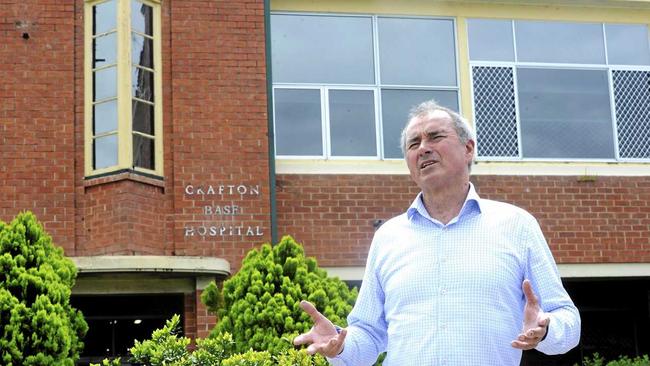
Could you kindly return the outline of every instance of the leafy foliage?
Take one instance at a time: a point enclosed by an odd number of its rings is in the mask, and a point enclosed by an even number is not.
[[[604,358],[597,353],[594,353],[591,358],[585,357],[582,363],[583,366],[650,366],[650,359],[647,354],[642,357],[636,357],[632,359],[627,356],[622,356],[617,360],[607,362]]]
[[[285,366],[289,365],[294,366],[325,366],[329,363],[321,356],[310,356],[303,350],[301,351],[293,349],[286,350],[277,355],[273,355],[267,351],[254,351],[252,349],[244,353],[235,355],[223,361],[221,366]]]
[[[121,363],[120,358],[116,358],[111,360],[107,359],[103,359],[101,363],[99,364],[90,363],[90,366],[119,366],[123,365]]]
[[[135,345],[131,348],[131,352],[135,361],[152,366],[165,365],[190,365],[189,354],[187,348],[191,340],[186,337],[179,337],[178,333],[180,318],[176,313],[170,320],[167,320],[166,324],[163,328],[155,330],[152,334],[152,338],[143,342],[135,341]]]
[[[6,365],[56,365],[73,366],[83,347],[82,339],[88,328],[81,312],[71,307],[69,299],[76,277],[76,267],[70,259],[65,257],[61,248],[53,245],[51,237],[45,232],[32,213],[27,212],[19,214],[10,224],[0,222],[0,336],[1,364]]]
[[[242,366],[250,365],[261,366],[291,365],[300,366],[327,366],[327,361],[321,356],[308,356],[305,351],[291,349],[277,355],[273,355],[267,351],[256,351],[250,350],[243,353],[235,354],[232,336],[228,333],[223,333],[207,339],[196,339],[196,349],[192,353],[187,347],[190,341],[187,337],[179,336],[180,320],[179,315],[174,315],[163,328],[154,331],[150,340],[140,342],[136,341],[135,346],[130,349],[133,356],[133,361],[150,366]],[[114,361],[104,360],[102,364],[93,366],[119,366],[119,359]]]
[[[351,310],[357,296],[357,289],[350,290],[345,283],[336,278],[328,278],[325,271],[318,268],[315,259],[305,257],[302,246],[286,235],[275,247],[265,244],[258,250],[251,250],[243,261],[242,266],[238,273],[224,283],[222,294],[213,282],[202,294],[202,300],[212,312],[216,312],[220,320],[210,336],[214,336],[226,332],[232,334],[236,345],[236,352],[241,353],[249,350],[268,351],[272,354],[279,354],[293,347],[292,340],[296,335],[308,331],[312,325],[311,319],[299,306],[299,301],[305,299],[311,302],[327,317],[334,323],[342,326],[346,326],[346,316]]]
[[[224,333],[218,336],[207,339],[197,339],[195,352],[189,353],[188,346],[190,343],[190,339],[183,336],[179,336],[180,322],[180,316],[174,315],[172,319],[168,320],[163,328],[154,331],[150,340],[146,340],[142,342],[136,340],[134,346],[130,350],[134,361],[151,366],[217,366],[221,365],[222,360],[226,359],[234,353],[234,343],[230,334]]]

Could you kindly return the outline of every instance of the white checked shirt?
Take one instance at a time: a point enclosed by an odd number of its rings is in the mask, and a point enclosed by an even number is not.
[[[522,330],[524,299],[522,280],[529,279],[544,311],[551,314],[547,337],[535,349],[548,354],[564,353],[577,345],[580,337],[580,315],[563,287],[554,261],[540,228],[533,216],[521,209],[505,203],[481,199],[470,184],[469,193],[459,215],[445,225],[429,216],[419,194],[406,213],[386,222],[376,233],[368,256],[365,274],[356,304],[348,318],[349,327],[344,350],[338,357],[329,360],[332,365],[372,365],[379,353],[388,351],[383,366],[470,365],[519,366],[522,352],[509,345]]]

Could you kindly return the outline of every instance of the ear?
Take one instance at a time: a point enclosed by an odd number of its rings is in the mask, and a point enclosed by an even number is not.
[[[475,148],[475,141],[471,139],[467,141],[466,145],[465,143],[466,155],[467,160],[468,158],[468,163],[474,158]]]

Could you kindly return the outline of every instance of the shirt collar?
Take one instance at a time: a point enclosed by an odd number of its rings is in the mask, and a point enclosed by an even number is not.
[[[477,193],[472,183],[469,181],[469,190],[459,214],[458,219],[474,211],[481,214],[481,199]],[[407,210],[407,216],[410,221],[416,213],[425,218],[432,221],[436,219],[431,218],[424,205],[422,198],[422,192],[420,192]]]

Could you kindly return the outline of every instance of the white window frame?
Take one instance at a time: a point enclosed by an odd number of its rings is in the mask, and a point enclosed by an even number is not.
[[[394,89],[432,91],[455,91],[459,108],[462,106],[460,88],[460,67],[458,47],[458,35],[456,30],[457,22],[455,18],[451,17],[412,16],[390,15],[355,14],[333,13],[289,12],[272,12],[271,15],[325,16],[356,17],[371,18],[372,28],[374,79],[374,83],[370,84],[295,83],[283,83],[273,82],[273,97],[276,89],[303,89],[320,90],[321,102],[321,120],[323,139],[323,155],[276,155],[275,159],[300,160],[311,160],[315,159],[326,160],[366,161],[372,160],[400,161],[404,158],[384,158],[384,151],[382,109],[382,100],[381,93],[382,89]],[[439,20],[450,20],[452,23],[456,86],[419,85],[405,85],[381,84],[381,66],[379,58],[378,18],[416,19]],[[331,143],[329,113],[329,90],[372,90],[374,95],[376,154],[375,156],[331,156]],[[273,125],[276,130],[275,107],[273,109]],[[277,152],[277,136],[273,143]]]
[[[615,162],[630,162],[637,163],[641,162],[648,163],[650,159],[638,158],[621,158],[619,152],[619,140],[616,115],[616,105],[614,96],[613,71],[635,71],[650,72],[650,66],[612,65],[608,63],[606,24],[625,24],[619,23],[598,22],[602,28],[605,56],[605,64],[548,63],[530,62],[519,62],[517,52],[516,44],[515,19],[511,19],[514,57],[514,61],[474,61],[469,58],[470,92],[472,115],[476,117],[474,89],[474,67],[499,67],[512,69],[513,75],[518,151],[518,157],[486,156],[476,156],[476,161],[533,162],[604,162],[608,163]],[[610,113],[612,128],[612,135],[615,150],[613,159],[575,158],[524,158],[522,154],[522,134],[521,129],[517,72],[518,68],[555,69],[594,70],[606,71],[608,80],[608,89],[610,104]],[[646,24],[641,24],[648,27],[648,41],[650,45],[650,27]],[[467,22],[467,34],[469,39],[469,22]],[[477,148],[482,143],[477,140]],[[555,20],[548,20],[549,23]]]

